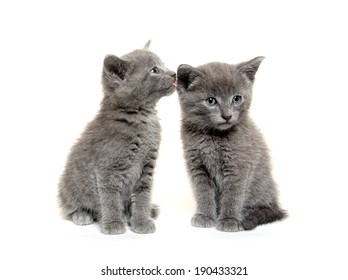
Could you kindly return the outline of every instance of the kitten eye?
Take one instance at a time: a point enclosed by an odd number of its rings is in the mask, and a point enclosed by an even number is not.
[[[153,67],[150,71],[150,73],[157,74],[159,74],[160,71],[159,71],[158,67],[154,66],[156,67]]]
[[[239,105],[243,102],[243,97],[239,95],[234,95],[232,100],[233,104],[238,106]]]
[[[206,101],[208,104],[208,105],[212,106],[216,104],[217,104],[217,100],[213,97],[210,97],[206,99]]]

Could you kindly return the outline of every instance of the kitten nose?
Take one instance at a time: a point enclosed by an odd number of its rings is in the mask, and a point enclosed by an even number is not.
[[[227,121],[229,121],[232,117],[232,115],[221,115],[223,116],[221,117]]]
[[[170,71],[169,74],[171,77],[176,78],[176,73],[174,71]]]

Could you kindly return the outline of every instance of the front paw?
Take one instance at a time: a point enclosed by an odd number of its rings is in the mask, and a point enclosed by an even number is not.
[[[230,218],[226,218],[217,221],[217,227],[216,225],[217,230],[227,232],[234,232],[242,230],[242,226],[240,224],[236,219]]]
[[[122,222],[118,221],[116,222],[115,222],[104,224],[101,225],[101,232],[105,234],[115,235],[118,234],[122,234],[126,232],[126,228],[124,223]]]
[[[130,227],[133,232],[141,234],[145,234],[154,233],[155,231],[155,225],[153,221],[152,220],[148,220],[145,222],[133,222]]]
[[[202,214],[196,213],[191,220],[191,222],[192,226],[196,227],[205,228],[210,228],[214,226],[215,225],[215,221],[212,218]]]

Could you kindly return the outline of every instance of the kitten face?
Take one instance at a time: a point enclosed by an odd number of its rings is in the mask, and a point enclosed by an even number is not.
[[[183,121],[189,125],[204,131],[211,130],[227,130],[231,128],[239,122],[247,112],[251,102],[252,92],[252,87],[255,74],[264,57],[258,57],[253,60],[235,65],[220,63],[211,63],[194,68],[188,65],[180,65],[178,69],[178,91],[183,113]]]
[[[111,99],[121,106],[128,107],[154,106],[161,97],[171,94],[175,90],[176,84],[176,73],[166,68],[158,56],[148,50],[147,45],[145,49],[136,50],[119,58],[113,55],[106,56],[104,60],[104,66],[102,80],[105,93]]]

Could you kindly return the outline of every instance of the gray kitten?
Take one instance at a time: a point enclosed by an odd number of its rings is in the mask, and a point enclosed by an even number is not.
[[[278,203],[276,186],[272,178],[268,152],[262,136],[248,115],[248,111],[252,97],[252,89],[254,78],[263,57],[256,57],[255,59],[235,65],[220,63],[211,63],[194,68],[188,65],[180,65],[177,72],[178,78],[178,91],[182,112],[182,137],[187,168],[191,178],[197,206],[197,211],[191,221],[193,226],[200,227],[213,227],[215,224],[218,230],[227,231],[251,230],[260,224],[269,223],[284,218],[286,214],[280,208]]]
[[[176,73],[165,68],[158,56],[148,50],[150,41],[143,49],[134,51],[125,55],[120,58],[113,55],[105,56],[102,77],[102,83],[104,91],[104,95],[99,112],[93,121],[89,123],[77,143],[73,146],[59,185],[59,199],[64,215],[78,225],[85,225],[90,224],[97,220],[101,222],[101,231],[106,234],[120,234],[125,232],[126,222],[135,233],[151,233],[155,231],[155,226],[152,220],[157,214],[156,208],[150,205],[152,179],[160,141],[160,126],[155,108],[157,101],[162,97],[170,94],[175,90]]]

